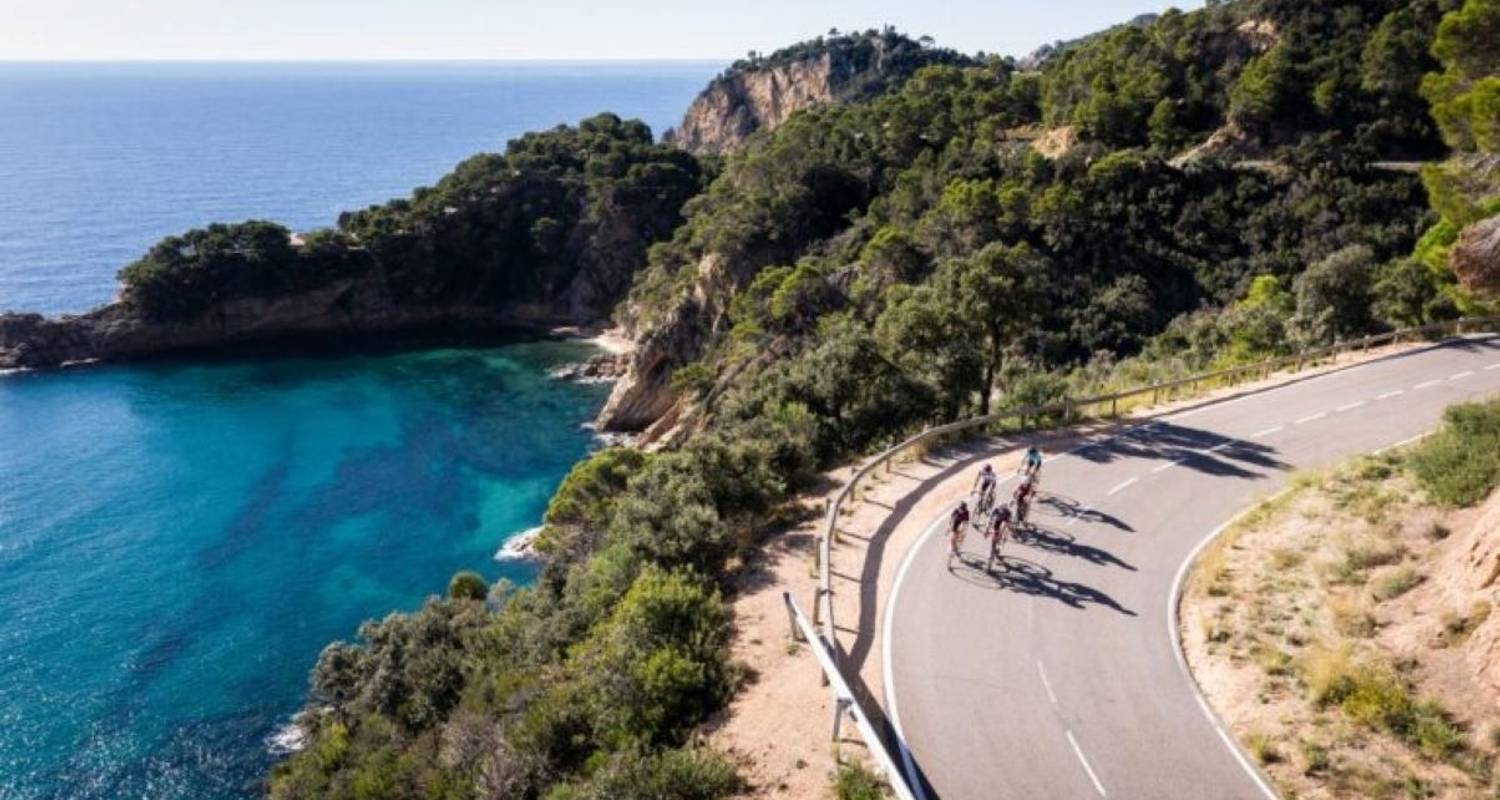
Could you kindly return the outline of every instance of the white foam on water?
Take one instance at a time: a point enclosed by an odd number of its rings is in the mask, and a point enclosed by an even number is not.
[[[281,727],[267,738],[265,742],[268,752],[274,756],[286,756],[300,751],[305,748],[308,743],[308,735],[306,730],[294,720]]]
[[[537,526],[518,533],[508,538],[494,556],[495,561],[512,561],[529,560],[535,557],[533,545],[543,530],[543,526]]]

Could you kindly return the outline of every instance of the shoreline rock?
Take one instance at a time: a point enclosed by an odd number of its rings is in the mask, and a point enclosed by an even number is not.
[[[158,321],[119,301],[79,314],[49,317],[34,313],[0,313],[0,370],[41,369],[192,354],[217,354],[275,346],[312,352],[364,347],[397,347],[418,341],[447,342],[520,335],[571,336],[595,339],[601,335],[578,320],[557,318],[534,306],[519,303],[497,307],[463,303],[426,306],[401,303],[379,288],[355,281],[343,281],[321,288],[278,298],[246,297],[226,301],[197,317],[181,321]]]
[[[494,560],[502,562],[515,561],[535,561],[540,557],[540,553],[536,550],[536,544],[545,526],[538,526],[526,530],[512,536],[506,540],[493,556]]]

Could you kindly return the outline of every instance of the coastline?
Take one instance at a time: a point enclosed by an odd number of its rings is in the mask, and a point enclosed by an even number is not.
[[[499,549],[495,552],[493,559],[500,562],[517,561],[531,561],[537,558],[536,542],[545,528],[541,524],[514,534],[505,540]]]

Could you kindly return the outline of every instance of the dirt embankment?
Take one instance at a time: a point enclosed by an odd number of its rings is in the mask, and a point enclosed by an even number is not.
[[[1494,769],[1500,750],[1500,616],[1489,613],[1500,597],[1500,491],[1473,509],[1445,510],[1429,504],[1397,454],[1360,459],[1330,473],[1301,478],[1289,492],[1253,511],[1200,557],[1182,601],[1182,642],[1201,688],[1237,738],[1287,798],[1492,798],[1498,792]]]

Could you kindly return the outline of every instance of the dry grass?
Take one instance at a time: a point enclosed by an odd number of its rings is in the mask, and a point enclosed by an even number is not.
[[[1330,472],[1297,477],[1293,489],[1245,515],[1223,540],[1206,548],[1198,560],[1183,601],[1184,621],[1200,634],[1184,644],[1199,681],[1242,742],[1287,797],[1500,797],[1490,773],[1492,754],[1500,750],[1500,721],[1492,729],[1476,725],[1477,738],[1448,707],[1473,712],[1473,698],[1451,696],[1439,702],[1425,682],[1432,646],[1453,647],[1474,634],[1491,614],[1487,601],[1453,610],[1440,621],[1419,602],[1440,583],[1430,557],[1450,539],[1451,527],[1425,508],[1398,455],[1360,460]],[[1395,650],[1392,642],[1425,641],[1408,633],[1421,623],[1430,627],[1426,648]]]

